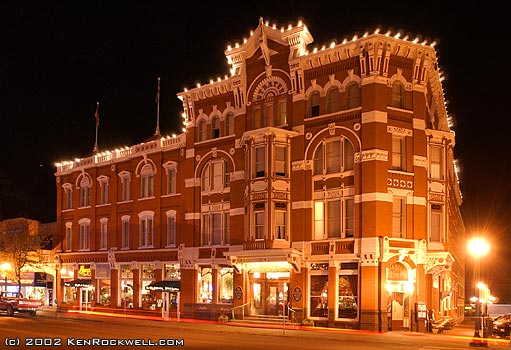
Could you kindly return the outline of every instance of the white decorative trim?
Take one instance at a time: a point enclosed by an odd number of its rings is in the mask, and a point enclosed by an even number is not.
[[[355,155],[355,162],[376,161],[388,161],[388,152],[387,150],[377,149],[373,149],[371,150],[366,150],[361,152],[357,152]]]
[[[371,111],[369,112],[363,112],[362,114],[361,121],[362,119],[362,124],[366,123],[377,122],[383,123],[387,123],[387,114],[386,112],[378,111]]]
[[[413,165],[419,167],[427,168],[427,158],[424,156],[414,155],[413,158]]]
[[[236,208],[230,209],[229,214],[231,216],[244,215],[245,213],[245,208],[243,207],[239,207],[241,208]]]
[[[200,219],[200,213],[185,213],[185,220],[196,220]]]
[[[197,178],[187,178],[189,179],[185,179],[185,188],[188,188],[200,186],[200,180]]]
[[[377,201],[388,202],[392,202],[392,195],[388,193],[384,193],[374,192],[372,193],[365,193],[361,195],[356,195],[354,199],[356,204],[357,203],[370,202]]]
[[[426,128],[426,122],[424,120],[416,118],[413,118],[413,129],[425,130]]]
[[[195,149],[193,148],[191,148],[186,150],[186,156],[187,160],[189,158],[193,158],[195,155]]]
[[[313,201],[295,201],[297,202],[292,202],[291,208],[294,210],[295,209],[312,209],[313,207]]]
[[[393,135],[404,136],[413,136],[413,131],[409,129],[399,127],[391,126],[387,126],[387,132],[393,134]]]
[[[292,171],[297,171],[306,169],[305,168],[305,161],[301,160],[297,160],[299,161],[294,161],[291,163],[291,167]]]

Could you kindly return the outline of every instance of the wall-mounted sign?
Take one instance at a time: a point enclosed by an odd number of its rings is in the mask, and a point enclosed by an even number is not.
[[[302,289],[300,287],[296,286],[293,290],[292,293],[292,297],[295,302],[297,302],[301,301],[303,294]]]
[[[239,286],[237,286],[234,290],[234,298],[237,300],[241,300],[243,296],[243,292],[241,287]]]
[[[89,265],[79,265],[78,276],[81,277],[91,277],[91,269]]]
[[[426,320],[427,318],[427,311],[426,304],[422,302],[418,302],[416,305],[417,313],[417,319],[420,320]]]

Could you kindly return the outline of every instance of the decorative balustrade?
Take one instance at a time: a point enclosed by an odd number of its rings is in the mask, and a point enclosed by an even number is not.
[[[178,148],[185,147],[186,141],[186,134],[182,134],[178,135],[163,137],[160,139],[128,147],[98,153],[86,158],[76,159],[73,161],[65,161],[56,164],[57,173],[62,173],[72,171],[76,169],[107,162],[113,162],[120,159],[136,155],[140,153],[150,153],[158,151],[175,149]]]

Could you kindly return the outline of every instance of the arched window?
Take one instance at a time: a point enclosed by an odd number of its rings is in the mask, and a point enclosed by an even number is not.
[[[220,136],[220,118],[217,116],[216,116],[212,119],[211,126],[211,137],[212,139],[221,137]]]
[[[230,176],[228,163],[224,160],[215,159],[208,162],[203,169],[201,179],[201,183],[202,191],[217,191],[222,190],[230,186]]]
[[[360,90],[359,85],[355,82],[349,83],[346,89],[346,109],[350,109],[355,108],[360,106]]]
[[[309,117],[313,117],[321,115],[320,114],[320,94],[317,90],[311,94],[311,95],[309,99]]]
[[[397,81],[395,81],[392,86],[392,106],[394,107],[401,108],[405,108],[405,91],[404,86],[401,82]]]
[[[343,171],[353,170],[354,160],[354,148],[350,141],[344,137],[338,138],[339,137],[325,140],[319,144],[314,153],[314,175],[318,175],[339,173]]]
[[[327,109],[327,113],[331,113],[335,112],[339,110],[339,91],[337,87],[332,87],[334,88],[329,89],[326,96]]]
[[[203,119],[199,121],[198,126],[198,141],[205,141],[207,138],[206,121]]]
[[[90,206],[90,182],[88,177],[84,176],[80,182],[80,207],[83,207]]]
[[[154,195],[154,171],[151,165],[147,164],[142,167],[140,174],[141,180],[140,193],[140,197],[142,198],[146,198],[153,197]]]

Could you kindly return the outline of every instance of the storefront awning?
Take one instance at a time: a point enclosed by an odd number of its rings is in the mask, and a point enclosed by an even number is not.
[[[66,281],[62,282],[62,285],[68,287],[89,287],[91,284],[91,279],[76,279],[78,280]]]
[[[174,292],[179,292],[180,290],[180,281],[161,280],[163,281],[153,282],[144,288],[147,290],[161,291]]]

